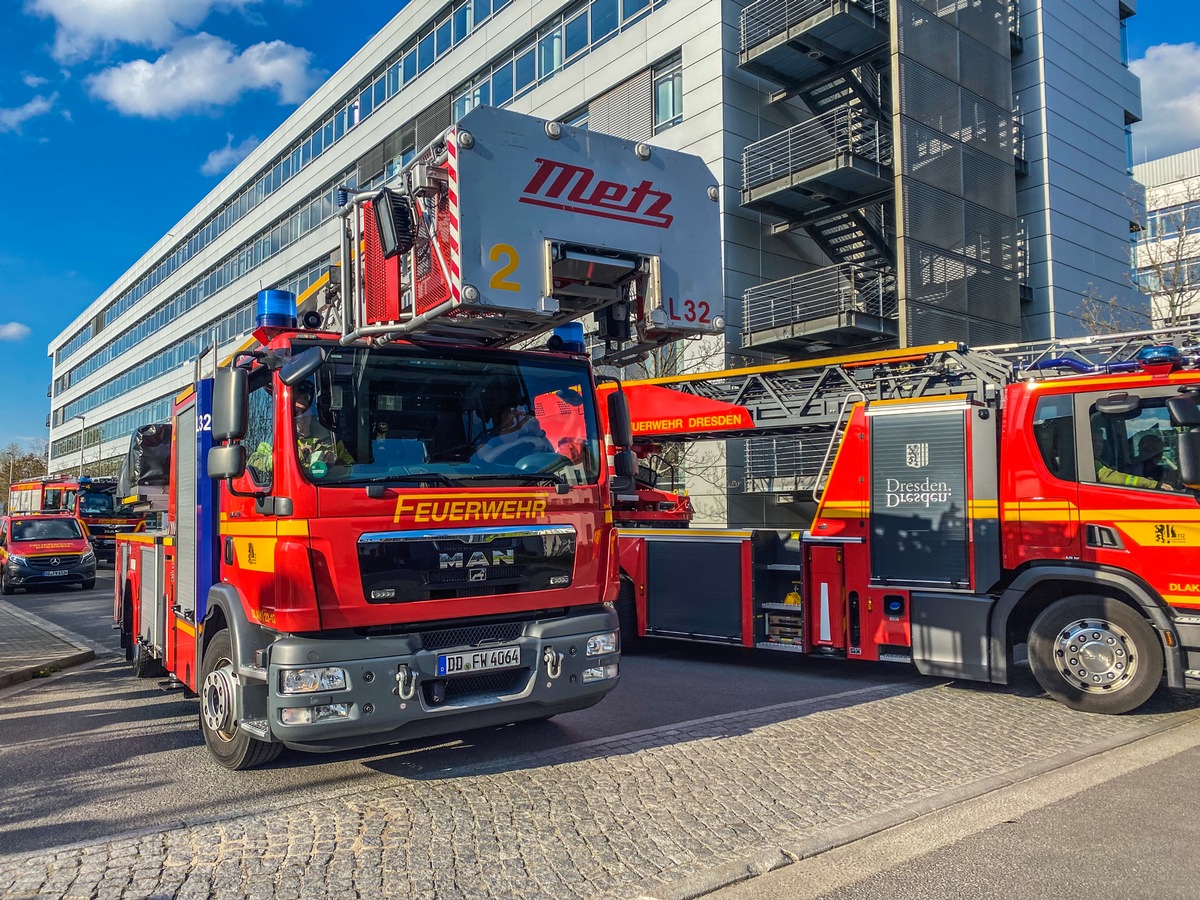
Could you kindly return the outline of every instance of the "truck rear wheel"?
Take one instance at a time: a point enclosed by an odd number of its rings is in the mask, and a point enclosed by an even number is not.
[[[136,637],[132,638],[130,649],[127,651],[133,675],[138,678],[145,678],[156,677],[166,674],[161,661],[151,655],[145,645]]]
[[[251,737],[245,730],[238,727],[234,682],[235,676],[231,639],[228,630],[221,630],[213,636],[204,653],[200,691],[200,725],[208,750],[220,765],[230,770],[243,770],[267,763],[275,759],[282,750],[282,745],[263,742]]]
[[[1042,612],[1033,623],[1028,642],[1030,666],[1039,683],[1051,697],[1073,709],[1091,713],[1121,714],[1138,708],[1154,694],[1161,681],[1164,665],[1163,651],[1156,634],[1144,617],[1127,605],[1115,599],[1098,595],[1076,595],[1059,600]]]

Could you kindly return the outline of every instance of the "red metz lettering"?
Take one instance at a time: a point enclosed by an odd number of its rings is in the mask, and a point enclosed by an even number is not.
[[[524,190],[520,202],[662,227],[670,227],[674,217],[665,211],[672,198],[669,193],[653,190],[653,182],[646,180],[633,187],[602,179],[592,185],[596,173],[588,168],[537,157],[538,168]]]

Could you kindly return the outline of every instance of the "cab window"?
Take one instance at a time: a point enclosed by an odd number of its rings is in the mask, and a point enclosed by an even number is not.
[[[13,542],[48,540],[75,540],[84,537],[79,520],[67,515],[60,518],[52,518],[25,520],[13,520],[11,530]]]
[[[1175,491],[1183,489],[1179,476],[1177,431],[1172,427],[1165,398],[1140,398],[1135,408],[1125,412],[1109,412],[1101,401],[1093,404],[1087,409],[1093,467],[1086,480],[1101,484],[1134,489]]]
[[[270,487],[273,479],[272,450],[274,442],[274,408],[271,381],[267,378],[257,385],[252,385],[249,397],[247,434],[244,442],[247,448],[247,471],[254,482],[259,486]]]
[[[1042,460],[1053,477],[1068,481],[1077,481],[1073,405],[1071,396],[1061,395],[1057,396],[1044,396],[1039,399],[1035,409],[1033,432]]]

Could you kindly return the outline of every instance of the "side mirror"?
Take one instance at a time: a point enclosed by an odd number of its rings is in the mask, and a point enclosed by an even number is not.
[[[627,397],[620,388],[610,393],[607,399],[607,406],[609,422],[609,429],[614,445],[620,448],[628,448],[633,442],[631,419]]]
[[[629,449],[617,450],[614,459],[614,473],[610,478],[610,488],[615,493],[628,493],[634,491],[636,485],[637,463],[635,454]]]
[[[208,451],[207,464],[207,472],[209,477],[215,480],[221,480],[239,477],[246,471],[246,452],[244,446],[240,444],[233,444],[213,447]]]
[[[221,442],[243,439],[247,431],[249,398],[248,387],[248,375],[245,369],[233,367],[218,370],[214,378],[212,424],[213,441]]]
[[[1167,405],[1172,425],[1177,428],[1190,427],[1200,427],[1200,410],[1195,395],[1189,392],[1180,394],[1167,399]]]
[[[1183,485],[1193,490],[1200,489],[1200,431],[1189,431],[1178,434],[1178,459],[1180,480]]]
[[[1137,411],[1140,405],[1140,399],[1137,395],[1122,392],[1112,394],[1097,401],[1095,407],[1098,412],[1106,415],[1119,417],[1129,415]]]
[[[304,380],[323,365],[326,359],[326,351],[319,347],[313,347],[290,358],[280,369],[280,379],[285,385],[292,386]]]

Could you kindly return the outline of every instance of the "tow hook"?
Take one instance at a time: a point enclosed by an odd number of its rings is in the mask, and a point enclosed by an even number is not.
[[[547,646],[544,651],[542,659],[545,666],[548,677],[552,680],[556,679],[561,673],[562,662],[564,657],[562,653],[555,651],[553,647]]]
[[[409,666],[405,664],[398,665],[396,677],[397,685],[397,692],[400,698],[405,701],[411,700],[415,696],[417,683],[416,671],[411,670]]]

